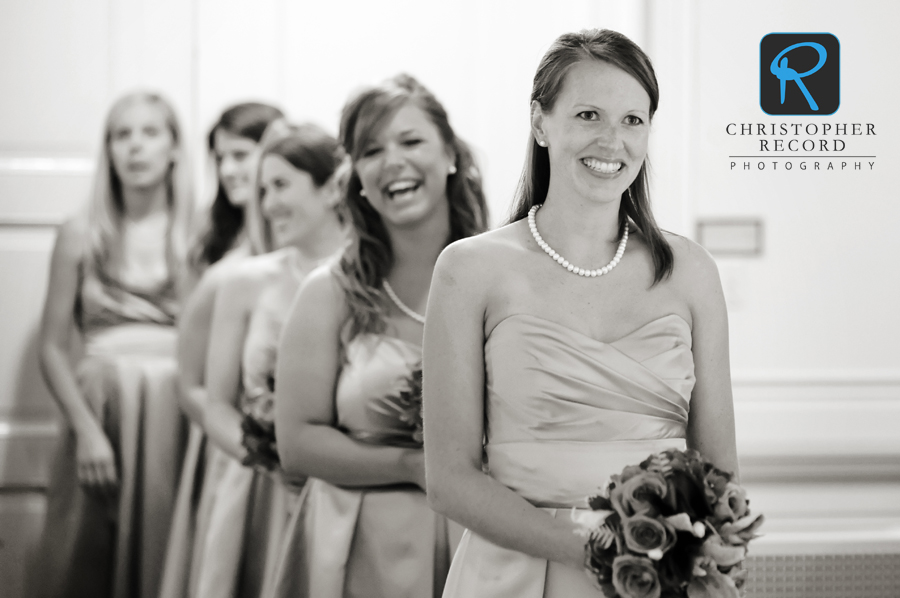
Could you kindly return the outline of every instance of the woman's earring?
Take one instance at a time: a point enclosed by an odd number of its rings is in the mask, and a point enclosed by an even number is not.
[[[359,195],[362,197],[367,197],[367,195],[364,189],[362,187],[359,192]]]
[[[546,141],[542,140],[538,140],[537,142],[539,146],[543,147],[547,147],[547,145]]]
[[[457,172],[457,168],[455,164],[451,164],[448,171],[450,175],[456,174]]]

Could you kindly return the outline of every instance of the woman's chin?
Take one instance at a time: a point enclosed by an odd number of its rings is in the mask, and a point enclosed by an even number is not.
[[[232,206],[244,208],[251,201],[252,195],[251,191],[239,190],[235,190],[230,192],[226,192],[227,197]]]

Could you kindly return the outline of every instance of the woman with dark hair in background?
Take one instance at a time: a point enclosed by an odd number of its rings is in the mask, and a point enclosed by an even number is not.
[[[200,279],[188,298],[179,319],[178,352],[178,387],[181,406],[192,422],[167,551],[160,598],[180,598],[187,595],[191,562],[199,556],[192,553],[196,529],[205,526],[208,509],[200,506],[210,504],[211,496],[202,490],[205,477],[216,479],[216,462],[202,432],[203,410],[206,395],[205,380],[206,359],[215,294],[222,277],[236,260],[262,251],[257,235],[249,230],[247,208],[256,196],[256,181],[259,158],[259,145],[265,131],[275,121],[283,117],[280,109],[263,103],[251,102],[234,105],[224,111],[209,133],[207,146],[215,164],[217,187],[206,224],[190,254],[191,275]]]
[[[40,334],[40,359],[44,376],[67,421],[50,481],[45,533],[32,576],[29,596],[76,597],[156,598],[176,490],[184,430],[175,390],[175,323],[185,270],[191,202],[189,176],[184,158],[184,140],[171,105],[155,93],[134,93],[117,100],[108,113],[93,192],[86,213],[62,225],[55,244]],[[72,354],[70,331],[78,330],[85,349],[80,358]]]
[[[203,379],[215,289],[226,267],[224,263],[206,273],[207,268],[225,258],[227,262],[261,252],[259,237],[246,227],[248,216],[246,208],[256,197],[256,182],[260,150],[259,145],[264,133],[271,123],[283,117],[282,112],[275,107],[259,103],[243,103],[227,109],[213,127],[208,137],[209,149],[215,160],[217,179],[217,192],[211,207],[208,225],[192,252],[192,264],[197,275],[205,274],[187,301],[179,323],[179,385],[183,408],[193,422],[201,423],[205,392]]]
[[[311,270],[334,257],[346,244],[346,229],[341,220],[341,197],[335,175],[344,153],[335,139],[316,126],[302,124],[263,146],[259,173],[260,201],[250,209],[260,209],[264,245],[275,249],[271,253],[242,260],[223,278],[215,303],[207,363],[207,401],[204,411],[204,428],[211,443],[226,456],[227,461],[216,491],[208,526],[197,540],[201,556],[192,574],[196,579],[196,597],[258,597],[265,579],[272,574],[273,555],[281,539],[288,515],[289,497],[281,482],[285,480],[272,456],[265,452],[261,454],[245,441],[247,417],[262,425],[271,422],[277,340],[286,314],[300,283]],[[293,480],[293,487],[303,486],[303,477]]]
[[[255,188],[259,156],[259,145],[266,130],[272,122],[284,117],[282,111],[273,106],[256,102],[236,104],[224,111],[219,119],[213,126],[208,137],[208,149],[215,162],[217,179],[216,194],[209,211],[208,223],[192,252],[192,264],[197,271],[201,272],[227,255],[232,256],[248,255],[252,252],[245,226],[245,208],[257,193]]]
[[[586,546],[569,514],[611,476],[663,449],[694,447],[724,470],[737,471],[725,304],[715,264],[704,249],[684,238],[659,231],[649,207],[646,160],[650,126],[660,95],[648,56],[625,36],[608,30],[588,30],[558,38],[537,67],[531,100],[531,140],[510,225],[448,247],[437,261],[425,335],[425,435],[429,501],[437,510],[468,527],[448,578],[445,598],[601,597],[602,593],[584,572]]]
[[[483,231],[488,221],[480,177],[467,146],[453,133],[445,111],[435,97],[412,77],[402,75],[352,97],[343,110],[339,136],[353,163],[345,194],[357,237],[337,263],[311,273],[297,296],[283,331],[278,363],[275,408],[279,452],[287,475],[310,477],[301,508],[295,513],[290,540],[298,544],[297,559],[283,558],[276,595],[327,598],[358,596],[390,598],[440,596],[451,555],[447,521],[429,508],[425,495],[424,459],[414,420],[418,413],[398,396],[416,385],[414,371],[420,366],[423,314],[435,261],[446,244]]]

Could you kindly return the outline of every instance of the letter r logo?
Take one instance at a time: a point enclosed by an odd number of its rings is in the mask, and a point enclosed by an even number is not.
[[[760,104],[763,111],[771,115],[830,115],[837,111],[840,103],[840,45],[838,39],[830,33],[771,33],[762,38],[760,45]]]

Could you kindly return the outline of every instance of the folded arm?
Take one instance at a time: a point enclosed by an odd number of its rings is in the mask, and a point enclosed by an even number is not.
[[[207,395],[205,383],[206,363],[212,324],[214,302],[217,289],[222,279],[222,269],[214,266],[206,271],[184,305],[179,318],[177,355],[178,359],[178,393],[180,404],[183,410],[192,421],[202,426]]]
[[[242,443],[243,434],[241,427],[243,416],[238,408],[241,390],[242,356],[248,328],[250,313],[258,293],[257,282],[249,282],[240,276],[235,276],[224,281],[215,296],[208,352],[206,359],[206,402],[204,406],[204,429],[211,440],[221,449],[236,459],[242,460],[247,452]]]
[[[424,466],[422,450],[366,444],[353,439],[337,428],[335,391],[340,368],[340,330],[348,315],[342,292],[328,267],[323,267],[309,275],[294,301],[281,336],[276,373],[275,423],[278,449],[283,468],[289,476],[312,476],[340,486],[351,487],[379,486],[403,483],[415,483],[424,487]]]

